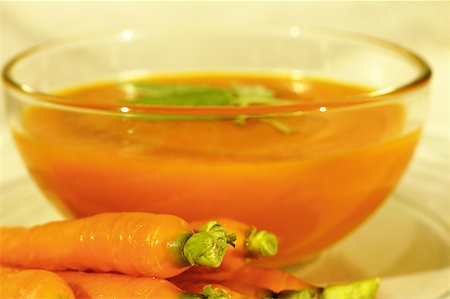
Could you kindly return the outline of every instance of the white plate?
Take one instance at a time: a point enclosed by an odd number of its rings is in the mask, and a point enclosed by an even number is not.
[[[448,237],[450,230],[446,222],[440,220],[424,207],[414,203],[406,197],[400,196],[394,196],[371,218],[364,225],[309,264],[288,269],[311,282],[320,283],[338,282],[372,276],[379,276],[383,279],[379,299],[395,299],[405,298],[430,299],[447,298],[449,289],[449,260],[450,245]],[[1,193],[0,208],[0,225],[16,225],[27,226],[54,220],[64,219],[62,215],[46,201],[32,181],[27,177],[22,177],[4,182],[0,186]]]

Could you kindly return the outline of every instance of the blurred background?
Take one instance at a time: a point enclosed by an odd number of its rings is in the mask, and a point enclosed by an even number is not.
[[[437,219],[448,227],[450,207],[449,120],[450,74],[450,1],[336,1],[260,2],[256,1],[240,2],[210,1],[206,2],[128,2],[124,1],[110,2],[71,1],[49,2],[34,1],[30,2],[9,2],[1,1],[0,6],[0,65],[4,66],[8,59],[31,46],[55,38],[79,32],[116,28],[163,26],[167,23],[177,27],[187,23],[222,24],[240,24],[244,25],[261,24],[315,25],[361,33],[374,36],[396,43],[417,53],[429,63],[433,71],[428,118],[423,137],[410,168],[398,188],[397,194],[411,197],[411,201],[421,207],[425,207],[431,218]],[[3,101],[0,107],[0,181],[7,181],[23,175],[25,171],[16,153],[5,124]],[[433,288],[432,283],[440,282],[439,288],[450,281],[448,269],[431,273],[426,279],[428,287]],[[423,284],[423,279],[419,277],[408,279],[408,285]],[[409,296],[407,290],[402,298],[429,298],[418,294]],[[390,282],[395,283],[395,278]]]
[[[178,26],[188,23],[211,23],[252,25],[260,23],[267,24],[317,25],[367,34],[382,38],[397,43],[418,53],[431,65],[434,75],[431,87],[431,97],[430,112],[426,129],[427,134],[436,134],[448,140],[449,132],[449,35],[449,1],[335,1],[261,2],[257,1],[239,2],[205,1],[191,2],[151,1],[147,2],[103,1],[96,2],[86,1],[64,1],[54,2],[36,1],[2,2],[0,12],[0,65],[3,66],[8,59],[28,47],[50,39],[75,33],[95,30],[117,28],[163,26],[167,24]]]

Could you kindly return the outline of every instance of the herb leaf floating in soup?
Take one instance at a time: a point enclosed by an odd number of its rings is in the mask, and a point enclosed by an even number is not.
[[[231,91],[223,88],[201,85],[179,84],[168,84],[146,83],[127,83],[123,86],[127,92],[135,93],[136,98],[128,101],[134,104],[160,105],[171,106],[227,106],[234,105],[232,101],[234,97]]]
[[[255,85],[233,84],[228,88],[205,85],[188,84],[180,83],[175,84],[171,83],[152,83],[138,82],[136,83],[123,83],[122,88],[128,93],[134,96],[133,98],[125,101],[134,104],[160,105],[169,106],[189,106],[193,107],[214,106],[239,106],[262,105],[285,105],[295,103],[292,101],[284,100],[275,98],[275,91],[261,85]]]
[[[293,101],[277,99],[275,91],[264,86],[255,84],[255,85],[234,83],[227,88],[207,85],[179,83],[128,82],[120,84],[126,93],[133,97],[123,101],[130,104],[196,107],[221,106],[235,106],[242,107],[260,105],[288,105],[294,103]],[[276,129],[286,134],[290,134],[295,131],[287,125],[280,121],[263,118],[259,120],[272,126]],[[245,115],[240,115],[235,118],[235,123],[243,126],[248,118],[261,118],[261,116],[252,117]],[[180,116],[179,120],[206,119],[212,119],[198,116]],[[178,118],[173,116],[167,116],[166,120],[173,120]],[[156,119],[164,119],[166,116],[161,116]]]

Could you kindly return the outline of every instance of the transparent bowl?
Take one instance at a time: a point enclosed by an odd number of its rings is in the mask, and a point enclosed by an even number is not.
[[[324,29],[301,27],[250,27],[184,26],[180,28],[163,27],[89,34],[53,41],[26,51],[9,62],[3,72],[5,86],[8,120],[19,150],[30,173],[47,197],[62,210],[75,217],[110,211],[143,211],[175,214],[189,220],[223,217],[231,217],[277,233],[280,241],[280,251],[277,257],[265,260],[266,265],[288,265],[301,262],[315,255],[346,235],[375,211],[395,187],[408,165],[420,136],[426,110],[427,88],[431,73],[426,63],[416,55],[395,45],[369,37]],[[288,79],[300,93],[310,89],[308,78],[319,78],[367,88],[350,95],[331,91],[320,93],[314,101],[301,101],[288,105],[233,107],[206,107],[127,105],[64,95],[59,91],[94,82],[122,81],[147,75],[199,73],[275,74]],[[288,124],[290,132],[280,132],[275,124]],[[247,118],[245,125],[236,125],[236,119],[243,115]]]

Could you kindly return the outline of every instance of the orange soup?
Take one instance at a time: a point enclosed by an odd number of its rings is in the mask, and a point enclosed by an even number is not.
[[[374,103],[356,108],[322,109],[305,112],[257,117],[197,119],[193,118],[123,117],[49,109],[44,107],[30,107],[22,112],[21,125],[14,128],[14,135],[20,150],[31,172],[45,193],[77,217],[107,211],[143,211],[175,214],[188,220],[197,220],[218,217],[231,217],[274,232],[279,236],[280,250],[277,257],[269,259],[268,263],[282,265],[301,261],[315,254],[347,233],[376,208],[393,189],[411,158],[421,130],[405,131],[405,108],[399,103]],[[304,103],[318,103],[366,92],[367,88],[312,78],[297,78],[275,75],[253,75],[218,73],[200,73],[176,76],[152,76],[140,81],[146,83],[171,84],[196,84],[219,87],[225,87],[235,83],[255,87],[263,86],[275,92],[276,97]],[[108,103],[133,99],[133,93],[121,84],[108,82],[73,88],[62,93],[83,103]]]

